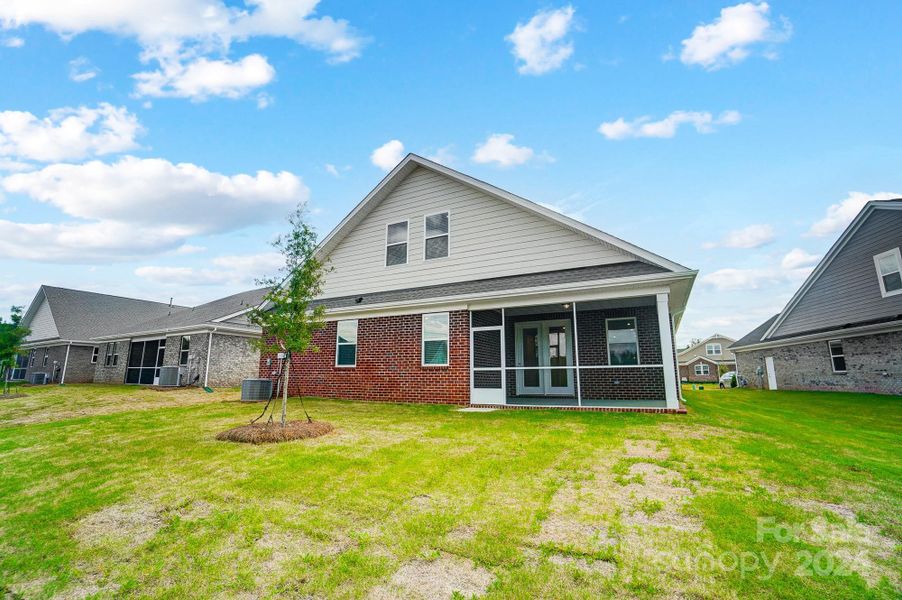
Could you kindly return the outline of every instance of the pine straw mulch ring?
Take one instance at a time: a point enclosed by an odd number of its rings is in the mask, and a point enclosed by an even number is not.
[[[329,433],[335,429],[330,423],[319,421],[296,421],[289,421],[283,426],[279,423],[254,423],[233,428],[217,434],[216,439],[222,441],[257,444],[285,442],[298,439],[315,438]]]

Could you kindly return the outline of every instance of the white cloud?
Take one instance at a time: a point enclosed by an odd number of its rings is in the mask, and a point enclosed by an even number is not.
[[[529,75],[540,75],[560,68],[573,52],[573,44],[567,38],[573,25],[574,8],[568,5],[559,9],[538,11],[526,24],[518,23],[513,32],[504,38],[513,45],[512,53],[521,63],[518,67],[518,73]]]
[[[10,37],[6,37],[1,40],[0,45],[9,48],[20,48],[24,46],[25,42],[23,38],[19,37],[12,36]]]
[[[786,269],[782,268],[768,267],[762,268],[739,269],[735,268],[725,268],[706,274],[699,278],[699,282],[704,285],[712,287],[718,291],[755,290],[789,282],[794,283],[800,283],[812,271],[811,267]]]
[[[174,253],[180,255],[187,255],[191,254],[202,253],[206,251],[207,247],[188,244],[184,244],[175,250]]]
[[[640,117],[631,121],[627,121],[622,117],[610,122],[603,122],[597,130],[606,138],[612,140],[621,140],[631,138],[673,138],[681,125],[688,124],[695,128],[698,133],[713,133],[719,125],[737,125],[741,120],[741,114],[734,110],[726,110],[715,118],[710,112],[686,111],[675,111],[663,119],[653,122],[649,116]]]
[[[79,57],[69,61],[69,78],[73,81],[80,83],[88,81],[94,78],[99,74],[100,70],[96,67],[85,57]]]
[[[748,249],[757,248],[767,244],[773,241],[775,237],[774,229],[772,225],[766,224],[752,224],[740,229],[730,231],[722,239],[717,242],[710,242],[703,244],[703,247],[708,249],[720,247],[727,248],[737,248]]]
[[[359,55],[366,40],[357,34],[347,21],[326,16],[315,16],[318,0],[248,0],[242,5],[220,0],[161,0],[153,4],[153,15],[148,15],[147,3],[140,0],[91,0],[75,3],[61,3],[54,0],[9,0],[0,4],[0,25],[7,30],[37,24],[67,39],[88,31],[100,31],[135,40],[143,47],[142,60],[159,62],[159,70],[138,74],[138,93],[183,97],[192,90],[199,90],[198,100],[213,96],[238,97],[237,91],[265,77],[267,70],[259,59],[232,61],[226,57],[233,41],[242,41],[255,37],[275,37],[286,38],[326,54],[330,63],[348,62]],[[207,59],[214,52],[223,58]]]
[[[326,163],[324,166],[324,170],[330,175],[336,178],[340,178],[342,174],[351,170],[352,168],[349,164],[342,167],[336,165],[331,163]]]
[[[84,107],[55,109],[50,111],[48,116],[41,119],[29,112],[17,111],[0,111],[0,155],[44,162],[76,159],[92,156],[123,152],[137,147],[136,137],[144,131],[136,117],[124,107],[116,107],[103,102],[95,108]]]
[[[261,54],[251,54],[238,61],[232,61],[228,59],[212,60],[202,57],[184,63],[180,57],[168,57],[160,59],[161,68],[155,71],[137,73],[133,76],[136,81],[136,92],[139,96],[188,98],[194,101],[202,101],[214,96],[230,98],[237,98],[245,95],[255,88],[263,86],[271,82],[275,75],[275,70]],[[263,108],[269,104],[265,100],[262,107],[258,97],[258,107]]]
[[[395,167],[404,157],[404,146],[402,142],[396,139],[392,139],[374,150],[371,154],[370,159],[372,164],[385,171],[389,171]]]
[[[799,248],[794,248],[787,253],[783,258],[781,262],[781,267],[785,269],[794,269],[816,265],[820,259],[820,255],[811,254]]]
[[[474,162],[482,164],[493,163],[502,167],[509,167],[523,164],[535,159],[547,162],[554,162],[554,158],[544,152],[537,154],[532,148],[524,146],[518,146],[512,143],[514,138],[512,134],[496,134],[490,134],[485,141],[477,145],[471,158]]]
[[[284,265],[284,259],[278,252],[267,252],[259,254],[235,256],[220,256],[211,261],[218,268],[204,268],[161,266],[145,266],[135,269],[135,275],[158,284],[198,286],[215,285],[251,286],[261,278],[275,275]]]
[[[880,201],[902,197],[901,193],[881,192],[872,194],[852,191],[848,197],[838,203],[829,206],[824,217],[813,224],[805,235],[809,237],[824,237],[843,230],[855,217],[868,202],[874,200]]]
[[[258,109],[262,110],[267,108],[272,105],[275,101],[273,97],[265,92],[262,92],[257,95],[256,100],[256,105]]]
[[[452,165],[458,160],[454,153],[454,145],[447,145],[436,149],[434,153],[427,155],[428,159],[443,165]]]
[[[52,262],[89,262],[126,260],[139,256],[180,249],[194,236],[227,232],[280,218],[296,205],[308,199],[309,191],[298,176],[287,172],[228,175],[212,172],[191,163],[174,164],[162,159],[143,159],[127,156],[111,164],[95,161],[82,164],[54,164],[35,171],[9,175],[0,179],[0,188],[10,193],[23,194],[37,201],[52,205],[76,220],[70,222],[26,224],[0,221],[0,256]],[[41,239],[41,252],[33,252],[35,239]]]
[[[708,70],[714,70],[739,63],[750,55],[754,46],[761,43],[771,45],[764,52],[770,59],[776,56],[773,44],[784,42],[791,36],[792,28],[788,20],[781,17],[781,27],[776,27],[769,17],[770,7],[766,2],[755,3],[748,2],[723,8],[719,17],[711,23],[696,26],[690,37],[682,41],[681,61],[688,65],[699,65]]]

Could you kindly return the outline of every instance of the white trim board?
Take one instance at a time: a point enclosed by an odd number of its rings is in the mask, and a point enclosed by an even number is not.
[[[793,345],[798,345],[832,339],[841,339],[886,333],[897,331],[902,331],[902,323],[896,321],[888,323],[884,323],[843,329],[835,329],[823,332],[773,340],[766,340],[757,343],[745,345],[733,350],[734,354],[750,351]]]

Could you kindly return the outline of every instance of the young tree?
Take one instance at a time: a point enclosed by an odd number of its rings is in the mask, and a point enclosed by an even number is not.
[[[30,331],[21,325],[23,306],[11,306],[10,311],[10,321],[6,322],[0,316],[0,376],[4,383],[4,394],[8,394],[8,378],[7,373],[15,367],[16,356],[21,352],[21,344]]]
[[[319,348],[313,344],[313,335],[325,326],[325,309],[322,305],[311,306],[312,301],[321,294],[326,270],[315,254],[317,243],[315,232],[305,220],[305,213],[299,206],[288,219],[292,230],[286,235],[279,236],[273,244],[283,256],[285,264],[278,276],[259,279],[258,284],[270,287],[262,306],[254,308],[248,313],[250,321],[262,327],[264,334],[257,344],[263,353],[284,353],[283,371],[281,425],[286,425],[287,413],[288,382],[292,355],[301,355],[307,351],[318,352]],[[307,414],[308,421],[313,421]]]

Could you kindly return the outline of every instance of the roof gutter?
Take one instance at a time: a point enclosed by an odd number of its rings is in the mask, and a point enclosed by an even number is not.
[[[91,339],[98,341],[106,341],[121,340],[139,337],[144,337],[154,335],[159,335],[164,337],[168,334],[191,332],[217,331],[218,330],[236,335],[242,335],[248,337],[257,337],[262,335],[262,330],[218,325],[214,326],[208,325],[192,325],[179,327],[145,331],[103,336],[99,336]]]

